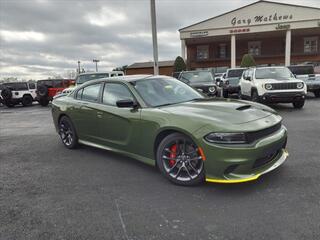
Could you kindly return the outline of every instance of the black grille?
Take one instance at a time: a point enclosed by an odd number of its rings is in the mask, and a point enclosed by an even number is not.
[[[272,134],[280,129],[282,124],[280,121],[279,123],[271,127],[261,130],[253,132],[249,132],[246,134],[247,138],[247,142],[250,143],[254,142],[255,141],[265,137]]]
[[[254,163],[252,167],[254,170],[254,168],[258,168],[265,165],[270,162],[279,154],[280,150],[278,150],[274,152],[267,155],[267,156],[257,159]]]
[[[275,83],[270,85],[272,85],[272,89],[270,90],[278,90],[293,89],[297,89],[297,83],[293,82],[295,83]]]

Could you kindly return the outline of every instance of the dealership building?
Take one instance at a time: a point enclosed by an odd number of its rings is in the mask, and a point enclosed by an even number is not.
[[[255,60],[258,65],[288,65],[308,63],[314,63],[319,66],[320,60],[320,8],[279,3],[267,1],[259,1],[183,28],[179,30],[181,42],[181,55],[187,62],[188,69],[193,69],[219,67],[235,67],[240,65],[243,55],[247,53],[253,55]]]

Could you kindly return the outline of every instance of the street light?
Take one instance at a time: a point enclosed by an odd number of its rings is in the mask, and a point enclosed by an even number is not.
[[[97,63],[101,61],[97,59],[93,59],[93,61],[96,65],[96,72],[98,72],[98,67]]]
[[[154,75],[158,75],[159,74],[158,57],[158,51],[157,36],[156,19],[156,13],[155,4],[155,0],[150,0],[150,5],[151,19],[152,31],[153,47],[154,65]]]

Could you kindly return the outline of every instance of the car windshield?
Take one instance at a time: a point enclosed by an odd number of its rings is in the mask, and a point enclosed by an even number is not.
[[[103,78],[109,77],[109,74],[107,73],[93,73],[95,74],[90,74],[80,75],[77,80],[76,83],[79,85],[91,80]]]
[[[232,69],[234,70],[229,70],[227,74],[227,77],[230,78],[241,78],[241,77],[243,73],[244,69]]]
[[[183,72],[180,77],[182,81],[193,82],[212,82],[213,80],[213,78],[211,72],[201,71],[197,72]]]
[[[293,78],[293,76],[289,69],[287,68],[263,68],[259,69],[256,69],[255,76],[256,79],[270,79],[281,80]]]
[[[308,66],[289,66],[288,68],[290,69],[293,74],[300,75],[305,75],[314,74],[314,67],[310,65]]]
[[[137,91],[142,98],[149,106],[156,107],[165,105],[169,105],[179,103],[190,101],[201,98],[205,98],[203,96],[191,87],[184,83],[173,78],[160,78],[139,80],[135,82],[134,86]]]

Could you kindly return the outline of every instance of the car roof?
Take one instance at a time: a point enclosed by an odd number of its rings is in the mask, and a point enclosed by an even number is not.
[[[252,68],[258,69],[262,69],[275,68],[288,68],[285,66],[266,66],[262,67],[254,67]]]
[[[98,74],[105,74],[109,73],[107,74],[112,73],[123,73],[123,71],[105,71],[101,72],[90,72],[80,73],[79,76],[85,75]]]
[[[169,76],[163,75],[126,75],[124,76],[118,76],[106,78],[102,78],[88,81],[82,84],[81,85],[81,86],[85,86],[93,84],[107,81],[122,82],[133,82],[141,80],[150,79],[150,80],[154,79],[163,78],[174,78]]]

